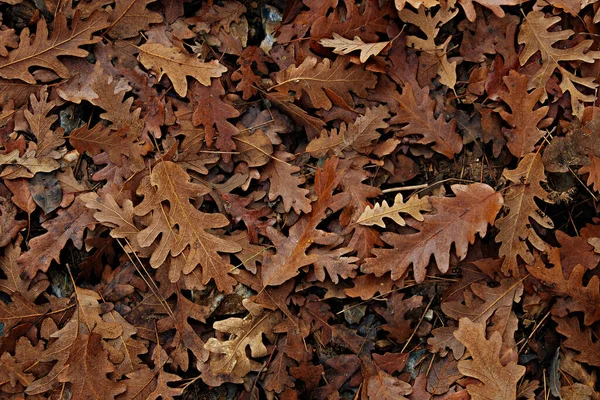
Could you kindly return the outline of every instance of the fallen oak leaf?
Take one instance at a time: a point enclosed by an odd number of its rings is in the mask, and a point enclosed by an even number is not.
[[[398,378],[393,376],[382,370],[379,370],[377,375],[369,377],[366,386],[366,388],[368,399],[376,400],[408,400],[404,395],[409,395],[412,391],[412,386],[408,383],[403,381]]]
[[[209,338],[204,347],[210,352],[209,364],[213,373],[226,376],[230,382],[241,383],[243,378],[251,371],[258,371],[262,368],[261,364],[248,357],[246,348],[250,347],[250,357],[257,358],[268,355],[268,351],[263,342],[263,334],[273,343],[275,338],[272,328],[281,320],[281,313],[265,310],[259,305],[245,298],[242,303],[249,312],[249,318],[231,318],[213,323],[214,329],[231,335],[228,339],[222,341],[216,338]]]
[[[159,81],[165,73],[170,79],[177,94],[182,97],[186,96],[188,87],[186,77],[190,76],[194,78],[204,86],[211,86],[211,78],[219,78],[228,69],[216,60],[208,62],[202,62],[195,57],[186,53],[174,46],[168,47],[159,43],[146,43],[136,48],[140,51],[138,58],[140,62],[147,68],[157,72]]]
[[[276,253],[266,252],[263,260],[261,274],[265,286],[278,286],[299,274],[299,269],[317,262],[320,257],[317,253],[306,253],[314,243],[322,245],[335,245],[340,235],[316,228],[330,213],[334,213],[341,209],[349,200],[349,195],[342,193],[332,194],[343,174],[336,170],[338,161],[335,157],[331,157],[326,162],[322,169],[317,170],[315,177],[315,193],[318,200],[313,204],[309,214],[302,216],[290,229],[287,237],[272,227],[267,227],[266,233],[276,249]]]
[[[490,339],[486,339],[486,326],[484,322],[473,322],[468,318],[460,318],[459,327],[453,334],[468,349],[471,360],[462,360],[458,362],[458,369],[462,374],[477,379],[481,383],[468,384],[467,389],[473,400],[497,400],[516,399],[517,384],[525,372],[525,367],[518,365],[516,361],[511,360],[505,365],[501,362],[500,355],[502,340],[499,332],[493,332]]]
[[[334,39],[322,39],[318,42],[325,47],[333,47],[333,53],[341,55],[345,55],[355,51],[360,51],[360,55],[359,58],[361,63],[365,63],[370,56],[376,57],[391,41],[371,43],[365,43],[359,36],[355,36],[353,40],[347,39],[340,35],[334,32],[332,35]]]
[[[95,12],[83,21],[78,11],[73,18],[71,30],[69,30],[66,17],[59,12],[54,19],[54,29],[48,37],[48,28],[46,20],[42,18],[37,23],[35,35],[31,35],[29,28],[24,28],[21,32],[19,43],[19,47],[9,52],[7,57],[0,59],[0,77],[8,79],[18,79],[34,85],[37,81],[28,69],[36,66],[49,69],[53,71],[62,78],[67,78],[71,76],[70,70],[57,59],[61,56],[84,57],[88,56],[88,51],[79,47],[96,43],[101,40],[101,36],[93,36],[93,33],[107,27],[108,25],[106,12]]]
[[[295,98],[299,99],[304,91],[307,94],[313,107],[328,110],[332,108],[333,104],[326,92],[331,91],[338,96],[351,107],[354,103],[350,91],[361,97],[367,97],[367,89],[373,89],[377,81],[377,77],[360,66],[356,65],[348,67],[349,61],[339,56],[332,64],[328,58],[319,63],[316,57],[309,56],[297,67],[293,65],[286,70],[275,73],[276,84],[269,89],[270,92],[274,89],[282,93],[295,92]]]
[[[333,128],[329,133],[325,130],[321,131],[321,136],[310,141],[305,150],[314,157],[319,158],[323,157],[329,153],[341,158],[344,158],[344,152],[348,152],[354,150],[363,153],[368,153],[373,148],[372,143],[382,135],[378,130],[388,128],[390,125],[383,120],[390,117],[389,109],[386,105],[382,105],[375,107],[366,109],[364,114],[357,117],[354,123],[348,124],[341,122],[339,130]]]
[[[587,63],[591,63],[600,58],[600,51],[589,50],[593,43],[593,39],[583,40],[573,47],[565,48],[558,48],[554,46],[557,42],[569,39],[575,32],[569,28],[558,31],[548,31],[561,20],[561,16],[546,18],[544,13],[540,11],[531,11],[525,17],[518,36],[518,43],[526,45],[518,58],[520,63],[523,67],[538,51],[541,57],[541,67],[529,78],[528,89],[544,88],[554,72],[558,70],[561,76],[560,87],[563,92],[569,92],[571,97],[571,108],[573,113],[577,118],[581,118],[583,114],[583,102],[593,102],[597,98],[593,95],[586,95],[576,88],[576,84],[592,89],[598,86],[593,77],[580,77],[563,67],[559,62],[581,61]],[[547,93],[543,91],[542,101],[546,101]]]
[[[163,20],[162,15],[147,8],[148,4],[157,0],[116,0],[114,8],[111,12],[108,20],[110,24],[104,33],[115,39],[125,39],[134,37],[139,35],[140,31],[146,31],[150,26],[150,24],[160,24]],[[109,4],[114,1],[106,0]]]
[[[545,90],[541,87],[536,88],[533,92],[529,93],[527,89],[528,81],[528,77],[512,70],[509,75],[503,78],[509,92],[500,92],[499,96],[510,108],[511,112],[505,111],[500,112],[501,117],[512,127],[509,129],[503,128],[503,132],[507,139],[507,146],[513,155],[520,158],[533,151],[535,145],[545,134],[542,130],[538,129],[538,125],[548,112],[549,107],[545,106],[534,109],[539,100],[544,96]]]
[[[78,196],[72,204],[66,209],[58,210],[58,216],[43,223],[42,227],[48,231],[45,234],[35,237],[29,241],[29,250],[21,255],[17,261],[22,270],[28,277],[33,278],[39,270],[46,272],[52,261],[60,262],[60,252],[69,240],[71,240],[76,249],[81,249],[83,242],[83,236],[86,228],[91,230],[96,226],[96,221],[93,216],[91,210],[87,209],[83,200]]]
[[[19,150],[15,150],[6,154],[0,154],[0,165],[5,165],[6,167],[0,173],[0,178],[6,179],[31,178],[38,172],[51,172],[59,168],[60,164],[56,160],[47,157],[37,158],[35,156],[32,152],[25,153],[23,157],[19,157]]]
[[[473,243],[478,232],[483,238],[487,231],[487,226],[493,222],[503,203],[502,195],[486,184],[477,183],[470,185],[455,185],[451,187],[456,196],[455,198],[445,197],[440,198],[430,197],[430,203],[437,212],[425,215],[422,221],[406,221],[408,225],[420,232],[412,234],[399,234],[388,232],[381,234],[383,241],[391,245],[393,249],[379,248],[371,250],[375,257],[366,259],[360,270],[366,273],[374,273],[377,277],[391,271],[391,280],[399,280],[412,263],[416,282],[420,282],[424,280],[427,267],[432,254],[440,271],[444,274],[449,268],[449,253],[454,244],[458,258],[462,259],[466,256],[469,243]]]
[[[543,260],[538,258],[535,264],[527,266],[527,271],[541,282],[548,286],[545,290],[558,295],[559,299],[554,305],[552,310],[555,315],[563,316],[568,312],[584,312],[584,325],[589,326],[600,320],[600,279],[596,276],[592,276],[585,286],[583,283],[586,270],[582,265],[575,266],[568,278],[564,277],[563,269],[561,264],[557,262],[552,268],[547,268]]]
[[[213,278],[219,290],[229,292],[237,282],[229,273],[232,269],[231,265],[222,258],[219,253],[235,253],[241,251],[241,246],[234,242],[226,240],[214,234],[211,230],[229,225],[229,221],[225,215],[217,213],[205,213],[197,209],[190,200],[211,192],[209,187],[199,184],[190,182],[190,177],[178,164],[168,161],[162,161],[155,166],[151,174],[143,179],[136,193],[145,199],[133,209],[136,216],[147,216],[151,218],[148,226],[137,234],[139,246],[148,247],[158,240],[157,246],[150,259],[150,265],[154,268],[159,268],[170,255],[176,263],[172,262],[169,277],[175,283],[182,274],[187,274],[200,267],[202,284],[206,284]],[[165,208],[164,202],[168,202],[168,208]]]
[[[567,318],[558,318],[554,317],[553,319],[558,323],[556,331],[568,338],[563,343],[564,346],[579,352],[579,354],[575,356],[574,360],[585,363],[591,366],[600,367],[600,342],[591,340],[593,336],[595,336],[592,329],[588,328],[581,329],[579,320],[575,317]]]
[[[497,220],[495,224],[499,231],[494,241],[501,244],[498,255],[504,258],[502,269],[504,273],[518,274],[517,255],[528,264],[532,264],[535,260],[533,255],[527,246],[527,242],[531,243],[535,248],[541,251],[545,251],[546,245],[533,228],[530,222],[530,218],[545,228],[554,228],[552,220],[540,210],[535,201],[535,197],[550,203],[548,194],[541,185],[546,179],[540,154],[529,153],[521,160],[515,170],[504,169],[503,176],[512,183],[505,195],[505,203],[509,210],[507,214]]]
[[[389,218],[401,226],[407,225],[405,221],[400,215],[400,213],[408,214],[418,221],[424,221],[421,212],[426,212],[434,210],[428,200],[428,195],[421,198],[417,196],[409,198],[407,202],[404,202],[402,194],[398,193],[395,198],[392,206],[390,207],[385,199],[381,204],[376,203],[374,207],[366,207],[356,222],[361,225],[370,226],[376,225],[384,228],[386,227],[383,218]]]

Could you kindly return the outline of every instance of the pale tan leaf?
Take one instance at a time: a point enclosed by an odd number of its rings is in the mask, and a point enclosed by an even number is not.
[[[392,206],[389,206],[385,199],[381,204],[376,203],[373,208],[367,206],[356,222],[361,225],[371,226],[375,225],[386,228],[383,218],[389,218],[401,226],[406,225],[405,220],[401,217],[400,213],[408,214],[415,219],[419,221],[423,220],[422,212],[432,211],[433,209],[428,200],[428,195],[421,198],[417,196],[409,198],[407,202],[404,202],[402,194],[398,193],[395,198]]]
[[[52,172],[60,167],[59,163],[55,160],[47,157],[37,158],[32,153],[27,153],[22,157],[19,156],[19,150],[15,150],[7,154],[0,154],[0,165],[6,165],[6,168],[0,173],[0,177],[4,179],[31,178],[38,172]]]
[[[360,51],[360,55],[359,58],[361,63],[365,63],[369,57],[378,55],[390,42],[388,41],[384,42],[368,43],[363,42],[359,36],[355,36],[353,40],[347,39],[340,35],[334,32],[332,35],[334,39],[321,39],[319,43],[325,47],[333,47],[333,53],[343,55],[349,54],[354,51]]]

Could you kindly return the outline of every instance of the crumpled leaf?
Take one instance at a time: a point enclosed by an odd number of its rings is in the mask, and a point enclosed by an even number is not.
[[[458,369],[462,374],[477,379],[481,383],[468,384],[467,389],[473,400],[495,400],[516,399],[517,384],[525,372],[525,367],[519,365],[514,361],[510,361],[504,366],[500,359],[500,352],[502,344],[501,335],[497,332],[492,333],[490,339],[486,339],[485,326],[483,322],[476,323],[467,318],[462,318],[459,322],[459,328],[454,334],[457,339],[467,347],[471,360],[461,360],[458,364]]]
[[[204,86],[210,86],[211,82],[211,78],[218,78],[228,69],[216,60],[208,62],[203,62],[174,46],[168,47],[159,43],[147,43],[140,46],[139,60],[146,68],[151,69],[158,73],[159,79],[166,74],[170,79],[173,84],[174,89],[181,97],[185,97],[187,92],[188,87],[186,77],[189,76],[193,77]]]
[[[390,207],[385,199],[381,204],[377,203],[372,208],[367,206],[356,222],[361,225],[370,226],[375,225],[386,228],[383,218],[389,218],[401,226],[407,225],[405,221],[401,216],[400,213],[408,214],[417,221],[424,221],[421,212],[427,212],[433,210],[428,200],[428,195],[421,198],[417,196],[411,197],[404,203],[402,194],[398,193],[395,197],[393,205]]]

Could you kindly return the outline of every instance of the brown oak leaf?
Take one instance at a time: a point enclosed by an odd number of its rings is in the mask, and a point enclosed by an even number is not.
[[[462,374],[477,379],[481,383],[468,384],[467,389],[473,400],[495,400],[516,399],[517,384],[525,372],[525,367],[519,365],[512,359],[505,364],[501,363],[500,353],[502,345],[501,335],[497,332],[491,334],[490,339],[486,339],[486,327],[484,322],[473,322],[467,318],[462,318],[459,322],[459,327],[454,334],[457,339],[466,346],[472,360],[461,360],[458,364],[458,369]]]
[[[543,87],[538,87],[532,92],[528,94],[528,77],[513,70],[510,75],[503,78],[504,82],[508,88],[508,92],[500,92],[499,95],[504,102],[509,105],[511,112],[501,110],[500,115],[511,127],[510,129],[503,128],[503,132],[508,141],[507,146],[513,155],[520,158],[533,151],[536,143],[546,134],[538,128],[538,124],[546,116],[549,107],[545,106],[534,109],[537,103],[544,95],[545,91]]]
[[[566,29],[555,31],[550,29],[562,19],[558,15],[546,18],[544,13],[540,11],[531,11],[525,17],[518,36],[518,42],[526,45],[519,57],[519,62],[523,66],[539,51],[541,56],[541,67],[529,78],[528,89],[544,88],[557,69],[561,76],[560,87],[563,93],[569,92],[571,99],[571,108],[574,115],[580,119],[583,114],[583,102],[593,102],[595,98],[594,94],[587,95],[580,91],[575,85],[576,84],[592,89],[597,87],[593,77],[580,77],[563,66],[561,62],[581,61],[587,63],[593,63],[596,59],[600,59],[600,51],[589,50],[593,43],[592,39],[583,40],[574,46],[566,48],[553,46],[558,42],[567,40],[574,34],[574,30]],[[547,96],[543,90],[541,100],[546,100]]]
[[[367,394],[369,399],[394,400],[408,400],[405,396],[412,392],[412,388],[410,384],[401,380],[400,379],[389,374],[382,370],[380,370],[377,375],[369,377],[367,384]]]
[[[37,24],[35,35],[30,35],[30,28],[25,28],[20,32],[19,47],[9,52],[7,57],[0,59],[0,77],[8,79],[19,79],[33,85],[37,81],[28,69],[36,66],[52,70],[63,79],[71,76],[71,71],[57,59],[62,56],[87,57],[88,51],[79,47],[99,42],[101,38],[92,34],[108,26],[106,14],[101,12],[95,12],[85,20],[81,20],[79,12],[75,16],[70,30],[67,24],[67,18],[61,13],[57,14],[54,20],[54,28],[49,37],[46,19],[41,18]]]
[[[532,227],[530,220],[534,221],[546,228],[554,228],[552,220],[541,211],[536,203],[535,198],[550,202],[548,194],[541,186],[541,182],[545,182],[544,168],[539,154],[528,153],[519,163],[515,170],[504,169],[503,176],[511,182],[511,187],[505,192],[505,202],[509,210],[507,214],[496,221],[499,232],[495,239],[497,243],[502,243],[499,250],[499,255],[505,259],[501,270],[505,273],[519,274],[517,256],[521,257],[527,264],[533,264],[534,258],[526,243],[530,243],[537,249],[543,252],[546,247],[544,242]]]
[[[304,176],[292,175],[300,171],[300,168],[285,161],[291,159],[291,154],[277,151],[274,155],[275,159],[270,162],[263,170],[262,176],[269,179],[270,183],[269,192],[269,200],[274,202],[280,195],[283,202],[284,209],[287,213],[293,208],[296,213],[309,213],[311,210],[311,203],[307,196],[310,190],[299,187],[305,182]]]
[[[151,24],[157,24],[163,21],[162,15],[147,8],[148,4],[152,3],[157,0],[116,0],[114,9],[112,10],[108,19],[110,24],[104,33],[115,39],[125,39],[137,36],[139,32],[148,29]]]
[[[317,170],[315,177],[315,193],[318,200],[313,204],[310,213],[303,216],[290,228],[288,238],[272,227],[268,227],[266,233],[276,249],[276,254],[266,253],[263,261],[262,278],[265,286],[277,286],[298,275],[300,268],[310,265],[318,261],[319,257],[317,253],[306,253],[313,244],[324,245],[333,245],[338,243],[339,235],[316,228],[328,215],[341,209],[349,200],[348,195],[342,193],[333,195],[333,192],[337,186],[341,177],[336,173],[337,159],[332,157],[328,159],[322,169]]]
[[[297,67],[293,65],[286,70],[275,73],[276,85],[272,86],[269,90],[275,89],[279,92],[286,93],[294,91],[296,100],[300,98],[303,92],[307,94],[313,107],[328,110],[332,108],[333,104],[326,92],[330,91],[339,97],[348,105],[353,107],[354,103],[350,91],[361,97],[367,97],[367,89],[374,89],[377,79],[375,75],[365,70],[360,66],[352,66],[348,67],[349,61],[343,57],[339,57],[332,63],[326,58],[320,63],[316,57],[309,56]]]
[[[239,245],[218,236],[210,230],[227,226],[230,221],[222,214],[201,212],[190,201],[210,192],[209,188],[203,185],[190,182],[190,176],[178,165],[169,161],[163,161],[156,165],[149,176],[144,178],[137,190],[137,194],[143,197],[143,201],[134,208],[134,215],[151,217],[149,225],[137,234],[138,243],[143,247],[149,247],[157,241],[157,246],[150,259],[150,265],[154,268],[159,268],[170,255],[173,259],[169,276],[173,282],[177,281],[181,274],[189,274],[198,267],[201,272],[201,283],[206,284],[213,278],[219,290],[228,291],[237,283],[229,274],[233,267],[218,253],[236,253],[242,249]]]
[[[553,307],[553,313],[561,317],[573,312],[584,312],[584,325],[589,326],[595,322],[600,320],[600,280],[597,276],[593,276],[584,287],[583,280],[585,272],[585,268],[578,264],[573,270],[569,276],[565,278],[561,264],[558,262],[551,268],[547,268],[542,259],[538,258],[535,264],[526,267],[529,273],[548,286],[546,290],[552,293],[556,293],[561,297]]]
[[[348,125],[343,122],[340,126],[339,131],[334,128],[330,132],[322,131],[321,136],[312,140],[306,147],[306,151],[315,157],[320,158],[329,153],[341,158],[344,158],[344,152],[348,152],[354,150],[363,153],[368,153],[372,148],[372,143],[382,135],[378,130],[390,127],[384,120],[390,117],[389,108],[383,105],[377,107],[366,109],[365,114],[358,117],[353,124]]]
[[[158,43],[147,43],[138,47],[139,51],[139,61],[147,68],[157,72],[159,81],[165,73],[170,79],[173,84],[174,90],[180,96],[185,98],[188,88],[186,77],[190,76],[194,78],[204,86],[211,86],[211,78],[218,78],[228,69],[216,60],[208,62],[202,62],[195,57],[186,53],[174,46],[168,46]]]
[[[595,367],[600,367],[600,342],[591,340],[594,335],[592,329],[588,328],[581,329],[579,321],[576,316],[569,318],[552,318],[558,323],[556,331],[568,338],[562,343],[566,347],[577,351],[579,354],[574,357],[574,361],[582,362]]]
[[[29,241],[29,250],[19,256],[18,263],[25,274],[31,278],[34,277],[38,270],[47,271],[52,261],[60,262],[60,252],[70,239],[77,249],[81,249],[83,242],[83,238],[86,228],[91,230],[95,227],[96,221],[93,217],[91,210],[87,209],[83,200],[78,197],[67,209],[59,210],[57,217],[42,223],[42,227],[48,231],[42,235],[34,238]]]
[[[379,277],[390,270],[392,280],[400,279],[411,264],[413,265],[415,280],[422,283],[432,254],[440,271],[445,272],[449,269],[449,253],[453,245],[459,259],[463,259],[467,253],[469,243],[473,243],[477,233],[484,237],[487,231],[487,226],[493,222],[503,203],[502,195],[486,184],[473,184],[471,185],[453,185],[452,189],[456,197],[429,198],[431,204],[437,213],[423,215],[424,221],[406,221],[408,225],[420,232],[412,234],[399,234],[388,232],[382,234],[382,239],[394,248],[390,249],[377,248],[373,250],[374,258],[368,258],[361,268],[363,272],[372,273]]]
[[[192,119],[194,126],[202,126],[205,131],[205,141],[207,146],[212,146],[215,137],[218,132],[216,146],[220,151],[228,152],[236,149],[236,146],[232,139],[240,130],[227,120],[238,117],[240,114],[238,110],[228,103],[222,100],[222,96],[226,93],[219,79],[213,79],[212,84],[208,87],[193,83],[189,92],[194,108]]]
[[[451,158],[462,150],[462,138],[456,133],[456,120],[453,119],[447,122],[443,113],[436,118],[434,113],[435,103],[429,96],[429,91],[427,87],[421,89],[417,82],[411,79],[403,87],[401,95],[389,80],[381,86],[382,90],[377,90],[370,98],[388,103],[392,112],[396,114],[387,122],[391,125],[396,124],[404,124],[397,136],[403,137],[414,135],[420,136],[418,144],[432,144],[432,150]]]

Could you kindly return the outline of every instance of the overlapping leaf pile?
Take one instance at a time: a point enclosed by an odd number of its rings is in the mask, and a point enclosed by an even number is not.
[[[600,365],[600,220],[596,219],[600,184],[600,108],[595,107],[600,73],[600,1],[372,0],[235,1],[131,0],[0,0],[0,398],[9,399],[271,398],[286,399],[600,399],[597,371]]]

